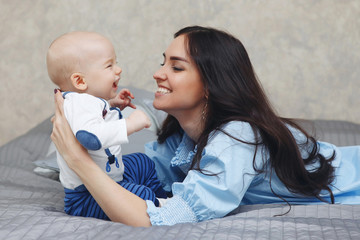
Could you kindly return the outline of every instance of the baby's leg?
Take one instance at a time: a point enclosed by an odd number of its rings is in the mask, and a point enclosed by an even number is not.
[[[166,193],[163,189],[160,182],[157,177],[154,162],[146,155],[142,153],[134,153],[132,154],[124,155],[123,158],[124,168],[125,166],[124,175],[124,179],[123,181],[145,186],[151,189],[155,193],[156,197],[161,198],[167,198]]]
[[[155,169],[155,165],[151,159],[144,154],[140,153],[133,153],[135,154],[124,155],[123,160],[125,168],[124,177],[123,181],[117,183],[145,200],[150,200],[154,202],[157,207],[160,204],[156,198],[166,198],[166,193],[162,188],[160,182],[157,178]],[[110,220],[100,207],[92,196],[85,187],[83,184],[74,190],[69,189],[65,189],[64,209],[67,214],[75,216],[92,217],[101,219]]]
[[[67,214],[74,216],[92,217],[100,219],[109,220],[107,216],[100,207],[90,193],[85,187],[86,186],[82,185],[73,190],[65,188],[65,197],[64,202],[65,204],[64,209]]]
[[[66,213],[73,216],[92,217],[106,220],[110,220],[104,212],[97,203],[85,186],[81,185],[74,190],[69,189],[65,189],[65,197],[64,202],[65,204],[64,209]],[[156,198],[155,193],[149,188],[143,185],[139,185],[122,181],[117,183],[133,193],[145,200],[149,200],[153,201],[156,206],[159,206],[159,202]]]

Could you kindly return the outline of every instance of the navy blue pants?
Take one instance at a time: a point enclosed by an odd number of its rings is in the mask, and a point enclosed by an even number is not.
[[[160,182],[157,177],[155,169],[155,165],[151,159],[146,155],[142,153],[135,153],[123,156],[124,170],[123,180],[117,183],[121,186],[145,200],[150,200],[154,202],[157,207],[159,203],[156,197],[161,198],[167,198],[166,193],[161,186]],[[64,202],[65,204],[64,209],[67,214],[77,216],[91,217],[108,220],[109,219],[86,188],[82,185],[73,190],[65,188],[65,197]]]

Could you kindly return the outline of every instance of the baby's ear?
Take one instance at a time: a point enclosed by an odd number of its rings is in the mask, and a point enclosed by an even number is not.
[[[88,87],[86,82],[82,73],[73,73],[71,76],[71,82],[73,86],[74,87],[78,90],[83,91],[85,91],[87,88]]]

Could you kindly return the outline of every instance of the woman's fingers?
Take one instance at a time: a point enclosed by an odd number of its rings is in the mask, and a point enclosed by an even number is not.
[[[56,144],[55,145],[57,144],[58,128],[57,130],[58,125],[57,121],[58,122],[62,114],[63,103],[62,105],[61,100],[60,98],[59,100],[59,94],[61,98],[63,98],[61,92],[57,89],[55,89],[54,92],[55,111],[55,115],[53,116],[51,120],[53,124],[53,130],[51,136],[52,141]]]
[[[55,95],[54,94],[55,106],[55,114],[53,118],[52,116],[53,130],[51,136],[51,138],[60,152],[65,148],[66,148],[66,144],[69,140],[71,141],[72,140],[71,135],[73,135],[69,125],[68,124],[64,114],[63,103],[64,105],[64,100],[62,95],[60,91],[54,91]]]
[[[55,102],[55,117],[58,114],[63,115],[63,106],[64,100],[62,95],[60,91],[56,89],[55,91],[54,89],[55,96],[54,94]]]

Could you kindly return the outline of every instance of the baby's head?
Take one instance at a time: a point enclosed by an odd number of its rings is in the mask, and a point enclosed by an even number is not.
[[[50,79],[59,87],[61,91],[72,91],[82,93],[87,93],[107,100],[116,96],[117,86],[120,79],[121,68],[116,64],[116,55],[112,43],[106,38],[98,33],[90,32],[70,32],[59,37],[53,41],[49,48],[46,59],[48,72]]]

